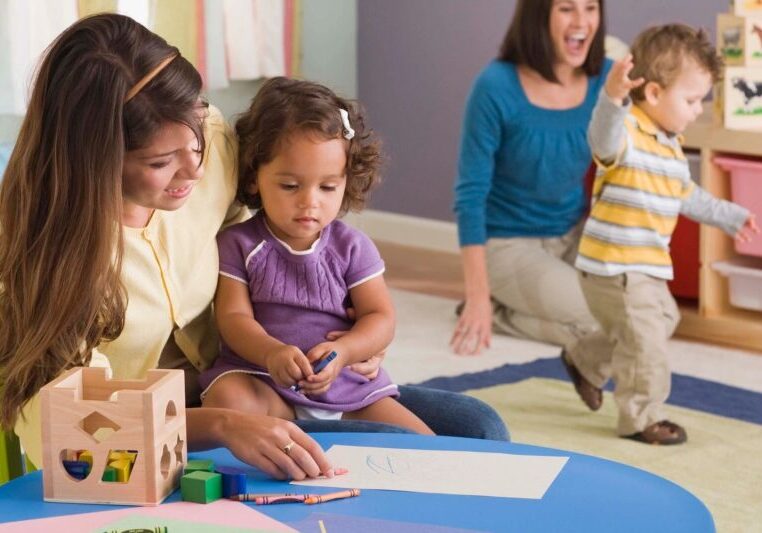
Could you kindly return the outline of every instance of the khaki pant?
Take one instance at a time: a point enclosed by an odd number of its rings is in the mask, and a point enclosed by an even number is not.
[[[560,345],[569,351],[576,345],[579,339],[600,328],[589,311],[578,282],[577,272],[573,265],[576,256],[582,224],[580,223],[564,236],[555,238],[528,238],[490,239],[486,246],[487,265],[494,310],[493,325],[495,331],[519,337]]]
[[[591,312],[601,324],[602,331],[584,337],[568,354],[582,375],[596,387],[602,388],[609,378],[613,378],[615,385],[614,397],[618,407],[618,434],[628,435],[641,431],[649,425],[665,419],[663,406],[670,393],[671,378],[668,364],[667,341],[672,335],[680,319],[679,310],[664,281],[641,273],[629,273],[608,277],[581,272],[579,276],[581,286]]]

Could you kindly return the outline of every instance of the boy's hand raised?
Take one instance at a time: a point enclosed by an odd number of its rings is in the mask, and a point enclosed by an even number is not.
[[[610,100],[621,107],[631,90],[641,85],[646,81],[642,77],[635,80],[629,79],[629,74],[634,66],[632,54],[628,54],[626,57],[614,63],[607,77],[605,84],[605,91]]]
[[[735,236],[735,239],[740,242],[749,242],[755,234],[759,234],[760,230],[756,222],[756,217],[754,214],[750,214],[743,225]]]

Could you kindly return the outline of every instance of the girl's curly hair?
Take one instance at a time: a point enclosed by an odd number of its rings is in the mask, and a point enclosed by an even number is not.
[[[346,187],[340,211],[340,216],[349,211],[360,211],[364,206],[369,192],[380,180],[379,172],[382,161],[380,142],[371,130],[366,130],[363,111],[359,103],[341,98],[325,86],[316,83],[276,76],[266,81],[252,101],[251,106],[237,121],[235,127],[239,143],[239,177],[237,199],[251,208],[262,208],[260,195],[249,193],[250,185],[256,182],[259,167],[274,160],[282,142],[295,132],[303,132],[317,135],[325,140],[344,139],[344,128],[339,110],[344,109],[348,112],[350,125],[355,131],[354,137],[346,142],[347,150]]]

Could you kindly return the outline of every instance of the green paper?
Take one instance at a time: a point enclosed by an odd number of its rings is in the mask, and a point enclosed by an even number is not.
[[[207,533],[211,531],[218,533],[249,533],[253,532],[264,533],[282,533],[282,530],[263,529],[241,528],[210,523],[203,523],[174,519],[135,515],[130,515],[93,530],[93,533],[102,533],[121,532],[129,530],[147,530],[153,533],[157,527],[159,532]]]

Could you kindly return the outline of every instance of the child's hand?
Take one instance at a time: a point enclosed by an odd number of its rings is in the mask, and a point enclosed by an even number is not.
[[[735,236],[735,239],[740,242],[748,242],[752,239],[754,234],[759,234],[760,230],[756,222],[756,217],[754,214],[750,214],[746,220],[744,224],[739,230]]]
[[[267,370],[274,381],[279,385],[285,387],[290,387],[302,380],[313,374],[312,368],[308,359],[298,347],[291,345],[281,345],[276,348],[267,354]]]
[[[310,350],[307,354],[307,359],[314,365],[334,351],[337,353],[336,357],[320,371],[307,377],[299,383],[300,391],[307,395],[316,395],[321,394],[327,391],[345,365],[345,359],[336,343],[332,342],[325,342],[317,345]]]
[[[626,57],[614,63],[607,77],[605,84],[605,90],[608,97],[615,103],[620,106],[627,97],[632,89],[637,88],[646,81],[642,77],[635,80],[629,79],[629,74],[634,66],[632,54],[628,54]]]

